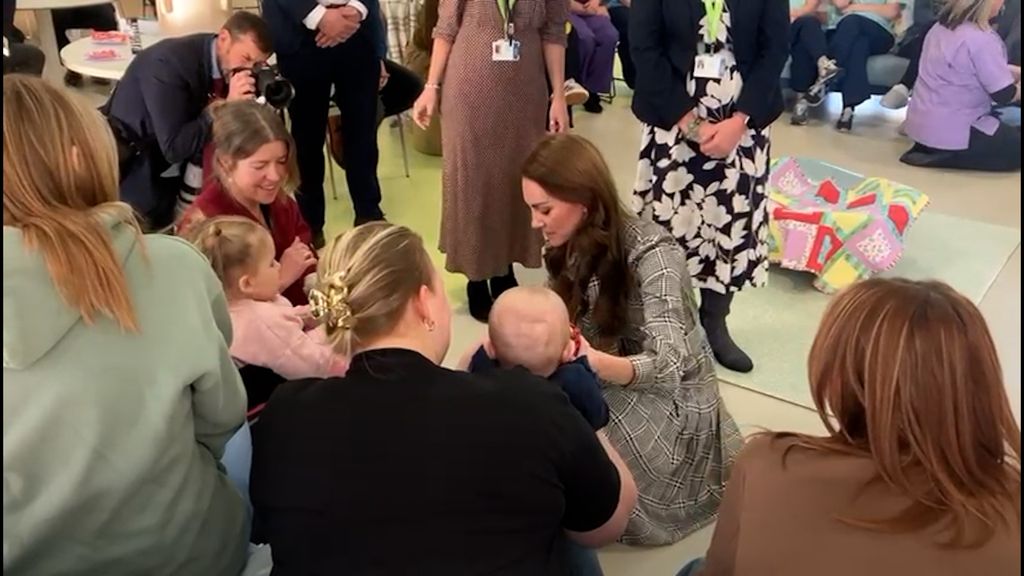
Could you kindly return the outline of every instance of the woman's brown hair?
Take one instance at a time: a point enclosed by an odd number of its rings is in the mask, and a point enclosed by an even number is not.
[[[223,185],[227,186],[230,172],[234,169],[238,162],[250,157],[265,145],[277,141],[284,143],[287,149],[287,176],[281,187],[283,192],[290,195],[296,191],[299,183],[295,144],[283,121],[271,107],[249,100],[222,102],[212,108],[213,124],[213,140],[215,152],[214,170]]]
[[[551,287],[564,301],[574,322],[578,321],[589,312],[593,311],[593,317],[603,339],[613,339],[620,335],[627,323],[628,300],[634,288],[633,274],[626,260],[627,256],[622,237],[626,213],[619,199],[612,175],[601,154],[593,144],[578,135],[558,134],[545,137],[527,159],[521,177],[537,183],[551,196],[559,200],[583,205],[587,211],[578,229],[566,244],[546,250],[544,260],[551,280]],[[587,300],[587,288],[591,279],[596,277],[601,289],[595,303]]]
[[[946,284],[898,279],[872,279],[857,284],[836,296],[825,313],[809,355],[808,368],[813,398],[829,435],[825,438],[797,435],[794,445],[818,451],[861,456],[873,459],[879,475],[871,484],[887,485],[909,498],[910,504],[890,517],[874,518],[846,515],[842,521],[864,528],[889,532],[908,532],[937,527],[942,545],[968,548],[988,542],[999,526],[1020,528],[1020,430],[1010,408],[995,347],[983,317],[975,305]]]
[[[3,78],[3,195],[4,225],[20,229],[27,249],[40,252],[56,288],[67,305],[78,310],[85,322],[93,322],[99,314],[110,317],[126,331],[138,330],[137,320],[121,261],[112,244],[109,228],[120,222],[141,234],[131,207],[119,202],[119,172],[115,141],[108,125],[99,113],[71,94],[41,79],[9,74]]]

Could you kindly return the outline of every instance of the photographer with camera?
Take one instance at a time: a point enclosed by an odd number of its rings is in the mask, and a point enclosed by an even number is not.
[[[198,188],[202,181],[202,156],[211,134],[211,118],[207,110],[212,101],[221,99],[234,100],[255,99],[260,86],[266,87],[277,75],[264,65],[272,50],[270,33],[265,22],[257,15],[241,11],[233,14],[217,34],[197,34],[163,40],[137,54],[108,101],[101,110],[108,118],[118,143],[121,166],[121,199],[132,205],[143,218],[148,230],[161,230],[174,222],[176,201],[183,187]]]
[[[289,108],[292,135],[296,143],[302,194],[296,196],[303,214],[313,232],[314,245],[322,246],[325,217],[324,177],[325,163],[323,152],[331,93],[343,119],[341,128],[346,158],[346,178],[355,214],[355,224],[382,219],[380,186],[377,177],[378,152],[377,139],[377,114],[378,92],[385,77],[383,63],[386,50],[386,40],[378,0],[264,0],[262,4],[263,15],[273,31],[274,46],[282,74],[295,86],[295,96]]]

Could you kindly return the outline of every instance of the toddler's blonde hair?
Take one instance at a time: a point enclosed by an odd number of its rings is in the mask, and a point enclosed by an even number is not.
[[[250,219],[236,216],[220,216],[198,222],[187,230],[183,237],[197,247],[208,259],[215,273],[222,283],[226,292],[231,292],[241,274],[253,270],[255,265],[254,259],[260,247],[272,241],[268,232],[262,226]]]

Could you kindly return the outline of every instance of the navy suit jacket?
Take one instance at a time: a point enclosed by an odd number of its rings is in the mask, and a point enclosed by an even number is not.
[[[698,25],[704,14],[700,0],[633,0],[630,11],[630,36],[631,53],[637,73],[632,109],[641,122],[668,130],[697,104],[687,93],[686,83],[697,55]],[[743,89],[736,103],[736,109],[748,115],[752,126],[762,128],[771,124],[784,111],[780,77],[789,55],[789,8],[785,0],[726,0],[731,15],[733,50],[743,82]]]
[[[316,32],[308,29],[303,22],[306,17],[318,4],[317,0],[262,0],[262,16],[270,28],[273,37],[275,52],[286,55],[294,54],[303,50],[318,49],[315,44]],[[356,35],[368,34],[371,42],[379,59],[384,59],[386,55],[386,39],[379,0],[360,0],[367,9],[368,14]]]
[[[145,216],[151,217],[154,210],[173,208],[174,198],[158,198],[159,190],[152,184],[169,166],[190,160],[201,154],[211,134],[211,120],[205,112],[213,91],[213,67],[211,45],[215,37],[210,34],[195,34],[187,36],[166,39],[144,50],[134,58],[101,112],[114,118],[132,131],[143,143],[145,150],[121,179],[121,197]]]

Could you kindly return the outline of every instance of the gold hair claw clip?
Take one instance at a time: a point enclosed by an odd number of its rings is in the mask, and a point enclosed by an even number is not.
[[[353,325],[353,314],[348,302],[349,291],[344,272],[333,273],[326,281],[321,282],[321,288],[311,290],[308,295],[311,313],[316,320],[323,322],[329,327],[350,330]]]

